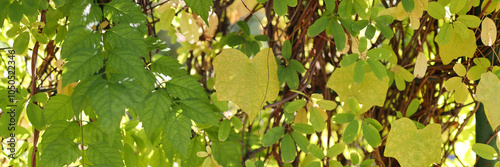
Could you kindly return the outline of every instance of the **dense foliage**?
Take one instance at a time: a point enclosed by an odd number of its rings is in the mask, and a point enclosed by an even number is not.
[[[217,0],[81,0],[0,0],[0,38],[2,78],[0,84],[0,130],[2,154],[0,161],[4,166],[243,166],[251,167],[278,166],[363,166],[493,166],[498,158],[497,134],[500,123],[500,59],[498,55],[500,0]]]

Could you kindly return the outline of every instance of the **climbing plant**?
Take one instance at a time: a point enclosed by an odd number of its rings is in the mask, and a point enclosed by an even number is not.
[[[0,47],[2,76],[0,84],[0,131],[2,154],[0,161],[3,166],[237,166],[257,167],[270,166],[304,166],[308,167],[333,166],[392,166],[415,167],[440,166],[498,166],[498,134],[500,122],[500,85],[499,30],[500,0],[199,0],[0,0]]]

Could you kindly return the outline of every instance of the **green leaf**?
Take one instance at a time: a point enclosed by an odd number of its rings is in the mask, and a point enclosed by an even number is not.
[[[305,106],[307,102],[305,100],[301,99],[297,100],[295,100],[291,102],[287,103],[286,108],[285,106],[285,111],[288,113],[293,113],[297,111]]]
[[[94,144],[89,144],[85,157],[91,161],[93,165],[98,166],[120,167],[124,166],[123,161],[122,155],[118,149],[114,147],[104,143],[100,143],[102,144],[92,145]]]
[[[325,121],[323,117],[319,111],[314,107],[312,107],[310,111],[310,121],[314,130],[317,132],[322,132],[325,126]]]
[[[451,39],[454,34],[454,28],[449,24],[445,23],[440,29],[440,30],[436,38],[436,42],[441,45],[444,45],[448,43]]]
[[[285,0],[287,5],[291,7],[296,7],[298,3],[297,0]]]
[[[500,94],[500,80],[493,72],[488,72],[481,75],[481,79],[477,87],[475,96],[476,100],[482,102],[484,106],[486,116],[488,119],[488,121],[491,125],[492,129],[496,129],[500,124],[500,113],[498,112],[500,109],[498,104],[500,104],[500,97],[498,97]]]
[[[441,135],[441,126],[438,124],[430,124],[422,130],[418,130],[413,122],[407,118],[401,118],[392,123],[390,132],[389,132],[384,153],[384,156],[393,157],[403,166],[425,166],[430,165],[433,163],[439,163],[441,159],[441,146],[442,142]]]
[[[460,63],[456,63],[453,68],[453,69],[457,74],[457,75],[462,77],[466,75],[466,71],[467,73],[465,66]]]
[[[178,115],[178,117],[176,113],[171,113],[167,115],[167,116],[164,127],[166,135],[168,139],[172,144],[182,155],[186,156],[188,151],[189,142],[185,142],[190,140],[192,134],[191,133],[191,122],[189,119],[182,115]]]
[[[420,101],[419,100],[415,98],[415,99],[412,100],[409,105],[405,115],[407,116],[405,117],[409,117],[415,113],[416,113],[417,109],[418,111]]]
[[[308,28],[307,33],[309,37],[314,37],[316,36],[325,30],[330,22],[328,17],[324,16],[325,17],[321,17],[318,19]]]
[[[376,120],[372,118],[366,118],[362,121],[368,123],[375,127],[378,131],[381,131],[383,128],[383,126]]]
[[[365,37],[367,37],[369,39],[373,39],[374,35],[375,35],[376,29],[373,25],[368,25],[365,31]]]
[[[337,21],[333,20],[331,21],[330,22],[331,26],[332,26],[331,30],[330,34],[331,33],[334,39],[337,50],[343,50],[345,46],[346,42],[346,37],[344,29]],[[342,2],[344,2],[343,0]]]
[[[261,142],[262,143],[264,147],[268,147],[276,143],[283,135],[285,131],[286,130],[282,127],[274,127],[266,132],[263,136]]]
[[[247,58],[245,54],[235,49],[226,49],[215,58],[213,64],[216,74],[216,81],[215,86],[217,89],[217,96],[219,100],[232,101],[248,114],[248,123],[252,123],[255,118],[265,103],[265,101],[271,101],[277,98],[279,91],[279,83],[277,73],[277,65],[271,49],[266,49],[262,50],[251,60]]]
[[[304,167],[321,167],[322,165],[320,161],[313,161],[309,163]]]
[[[230,34],[224,37],[226,40],[226,44],[231,47],[234,47],[241,44],[245,43],[245,38],[239,35],[235,34]]]
[[[353,77],[354,83],[358,84],[362,82],[365,76],[365,73],[366,69],[365,71],[366,61],[361,59],[359,60],[358,60],[355,66],[354,73],[354,79]]]
[[[319,159],[323,159],[325,156],[324,152],[323,151],[318,145],[314,144],[310,144],[308,147],[308,151],[315,157]]]
[[[283,58],[287,59],[291,59],[290,58],[292,54],[292,45],[289,40],[286,40],[283,45],[282,48],[282,54]]]
[[[366,11],[368,7],[367,2],[368,1],[362,0],[354,0],[353,3],[353,8],[360,17],[364,19],[368,19],[369,17],[369,12],[367,13]]]
[[[34,127],[39,130],[43,130],[46,124],[44,118],[43,120],[42,110],[39,106],[35,104],[30,102],[27,106],[26,111],[26,113],[31,124]]]
[[[110,2],[105,4],[104,9],[104,16],[105,16],[111,21],[115,23],[125,23],[124,25],[130,26],[126,23],[132,23],[144,22],[145,18],[144,14],[143,14],[141,9],[138,5],[131,1],[123,0],[114,0]],[[189,7],[188,1],[185,2],[187,3]]]
[[[338,143],[334,145],[327,150],[327,156],[332,158],[333,157],[337,156],[338,155],[339,155],[344,152],[346,145],[343,143]]]
[[[219,122],[218,137],[219,140],[221,141],[225,141],[228,137],[230,133],[231,128],[230,123],[231,123],[229,119],[224,119],[223,121]]]
[[[320,107],[326,110],[333,110],[337,107],[337,103],[333,101],[329,100],[320,100],[316,102]]]
[[[464,56],[471,58],[473,57],[477,47],[476,42],[475,34],[472,30],[468,30],[469,36],[465,39],[460,37],[460,35],[455,31],[451,36],[451,40],[446,44],[445,45],[438,43],[439,49],[439,53],[442,60],[443,64],[449,64],[453,59]],[[461,49],[456,49],[459,48]]]
[[[469,30],[466,25],[459,21],[455,21],[453,25],[454,25],[454,28],[456,31],[460,36],[461,37],[465,39],[467,39],[469,34],[468,31]]]
[[[23,16],[23,11],[24,11],[19,1],[13,1],[11,5],[10,3],[9,10],[9,17],[11,22],[19,23],[22,20]],[[19,52],[15,51],[18,53],[25,53],[23,52]]]
[[[363,135],[367,142],[374,148],[375,148],[381,145],[382,142],[381,137],[378,130],[372,125],[371,124],[363,123],[362,125]]]
[[[108,137],[109,142],[113,141],[114,135],[117,130],[119,130],[120,122],[125,112],[125,108],[132,103],[131,98],[127,92],[122,91],[126,89],[123,85],[109,82],[103,79],[99,79],[92,85],[91,96],[91,104],[96,113],[99,118],[101,125],[105,132]]]
[[[269,37],[265,35],[256,35],[254,38],[259,41],[269,41]]]
[[[250,35],[251,33],[250,29],[247,22],[243,21],[238,21],[237,24],[241,30],[244,35]]]
[[[337,124],[341,124],[348,123],[354,119],[355,115],[351,113],[339,113],[337,114],[332,117],[333,122]]]
[[[352,97],[349,97],[348,101],[348,105],[352,112],[353,112],[358,115],[359,114],[361,114],[361,110],[360,105],[357,99],[356,98],[351,96]]]
[[[136,111],[139,116],[147,136],[153,142],[155,138],[153,136],[154,132],[162,125],[166,117],[171,110],[170,108],[172,105],[172,99],[168,95],[163,89],[158,89],[158,90],[150,94],[146,97],[145,104],[147,104],[143,110],[138,110]]]
[[[347,126],[344,131],[343,139],[342,140],[345,144],[349,144],[354,141],[354,140],[357,135],[359,128],[359,122],[356,120],[352,120]]]
[[[40,156],[38,163],[39,166],[45,167],[60,166],[69,165],[80,157],[81,152],[78,147],[78,144],[72,141],[80,134],[80,129],[78,123],[76,122],[57,121],[47,128],[43,134],[39,149],[43,150]]]
[[[171,94],[174,97],[181,99],[185,99],[194,98],[201,99],[208,102],[208,98],[206,94],[207,94],[205,90],[196,79],[189,75],[184,75],[186,76],[176,77],[165,83],[167,92]],[[221,100],[223,99],[218,98]]]
[[[297,89],[299,85],[299,79],[297,73],[297,71],[291,67],[286,67],[282,65],[281,64],[278,68],[278,73],[280,86],[286,82],[290,89]]]
[[[292,128],[296,131],[307,134],[311,134],[315,132],[313,127],[311,125],[303,123],[294,123],[293,125],[292,123]]]
[[[68,96],[63,94],[58,94],[55,96],[51,97],[45,106],[44,110],[42,114],[43,116],[43,120],[45,120],[46,124],[50,124],[56,121],[61,120],[66,120],[71,119],[74,115],[72,107],[71,99],[72,98]]]
[[[219,101],[217,98],[217,92],[215,92],[210,95],[211,102],[212,102],[218,109],[222,111],[226,111],[229,110],[228,102],[226,101]]]
[[[217,125],[220,119],[220,116],[214,109],[215,106],[213,106],[206,101],[199,99],[186,99],[180,101],[181,107],[183,111],[182,114],[183,114],[197,123],[212,125]]]
[[[341,1],[338,7],[338,12],[339,16],[343,18],[347,18],[351,16],[352,9],[352,5],[353,5],[351,0],[345,0]]]
[[[367,159],[363,161],[360,165],[360,167],[371,167],[375,162],[375,160],[373,159]]]
[[[187,75],[187,71],[185,70],[183,65],[180,64],[178,60],[170,56],[161,56],[161,57],[151,63],[151,71],[161,73],[167,76],[169,76],[173,78]]]
[[[394,32],[393,31],[390,27],[385,24],[383,24],[379,22],[378,21],[375,25],[381,32],[386,38],[386,39],[390,39],[394,36]]]
[[[391,50],[384,48],[377,48],[369,50],[368,50],[366,54],[367,57],[372,59],[379,60],[383,59],[387,59],[392,56],[393,52]]]
[[[486,144],[480,143],[474,143],[472,147],[472,151],[473,151],[478,155],[483,158],[489,160],[494,160],[497,158],[498,154],[496,150],[491,146]]]
[[[75,117],[77,114],[78,116],[81,111],[89,106],[91,102],[90,97],[91,93],[90,93],[93,89],[92,84],[97,81],[101,75],[96,75],[89,78],[82,80],[74,89],[74,91],[71,96],[71,102]]]
[[[103,13],[101,8],[95,3],[89,0],[84,1],[76,2],[74,4],[70,3],[66,3],[65,7],[66,6],[71,7],[69,18],[69,21],[73,24],[69,24],[69,28],[70,32],[74,27],[84,27],[89,26],[89,28],[92,27],[96,26],[100,23],[103,18]]]
[[[23,32],[15,39],[13,45],[13,49],[14,49],[16,53],[21,54],[26,52],[27,50],[30,38],[30,36],[28,32]]]
[[[453,0],[450,2],[450,6],[449,9],[450,13],[455,14],[462,10],[466,5],[467,3],[468,5],[468,0]]]
[[[387,71],[385,67],[380,61],[372,59],[367,59],[368,64],[373,73],[377,76],[377,77],[381,82],[387,75]]]
[[[330,11],[334,11],[335,9],[335,4],[336,6],[335,1],[336,0],[324,0],[324,4],[325,4],[327,10]]]
[[[235,140],[228,140],[224,142],[221,142],[217,140],[212,140],[212,149],[213,156],[218,163],[222,166],[238,166],[242,164],[240,157],[243,155],[241,151],[241,143]],[[255,165],[258,166],[260,165]]]
[[[402,3],[405,10],[405,11],[409,13],[413,11],[412,10],[415,8],[414,4],[414,0],[401,0],[401,4]]]
[[[308,151],[307,147],[308,147],[310,143],[308,139],[303,135],[298,132],[294,131],[292,132],[292,136],[294,140],[297,145],[303,152],[308,153]]]
[[[292,138],[289,134],[285,134],[285,135],[281,141],[281,147],[280,145],[281,151],[281,155],[285,163],[290,163],[294,161],[296,156],[297,156],[297,152],[295,144]]]
[[[436,19],[443,19],[445,16],[445,8],[441,3],[437,2],[429,2],[427,9],[428,14],[432,17]]]
[[[353,54],[349,54],[343,57],[343,58],[340,63],[342,67],[346,67],[354,63],[359,59],[358,56],[359,58],[358,54],[354,53]]]
[[[212,0],[185,0],[187,6],[188,6],[198,15],[208,24],[208,15],[212,5],[214,5],[213,4]]]
[[[287,3],[286,1],[288,0],[276,0],[274,1],[273,2],[273,8],[277,15],[279,16],[283,16],[287,13],[288,9]]]
[[[479,27],[479,26],[481,22],[481,21],[477,16],[473,15],[460,15],[457,19],[457,21],[459,21],[466,25],[467,27],[471,28],[475,28]]]
[[[303,73],[306,72],[306,71],[302,63],[297,60],[293,59],[291,59],[289,63],[289,67],[293,69],[297,72],[299,73]]]
[[[235,129],[240,130],[244,127],[243,126],[242,122],[238,117],[234,116],[232,117],[231,118],[231,122],[233,125]]]
[[[30,98],[32,100],[30,101],[41,103],[46,103],[48,99],[48,98],[47,94],[42,92],[43,93],[37,93]]]

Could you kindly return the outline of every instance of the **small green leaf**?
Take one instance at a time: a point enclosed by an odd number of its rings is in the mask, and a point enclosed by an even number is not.
[[[382,142],[381,137],[378,130],[372,125],[371,124],[363,123],[362,127],[363,133],[363,135],[367,142],[374,148],[379,147]]]
[[[339,113],[335,115],[334,115],[332,119],[334,123],[339,124],[341,124],[348,123],[354,119],[355,115],[351,113]]]
[[[391,57],[393,52],[391,50],[384,48],[376,48],[369,50],[366,54],[368,58],[371,58],[377,60],[386,59],[390,57]]]
[[[321,167],[322,165],[320,161],[313,161],[309,163],[304,167]]]
[[[37,105],[33,103],[29,103],[26,109],[26,113],[30,122],[35,128],[39,130],[43,130],[45,126],[46,125],[42,115],[42,109]]]
[[[381,131],[383,128],[383,126],[376,120],[372,118],[366,118],[362,121],[368,123],[375,127],[378,131]]]
[[[416,113],[416,112],[418,109],[420,101],[417,99],[413,99],[410,103],[407,110],[405,115],[407,116],[405,117],[409,117],[415,113]]]
[[[290,41],[288,40],[286,40],[283,45],[282,48],[282,54],[283,58],[287,59],[291,59],[290,58],[292,54],[292,45]]]
[[[269,37],[265,35],[257,35],[254,37],[256,40],[263,41],[269,41]]]
[[[20,54],[25,53],[28,47],[30,36],[28,32],[23,32],[15,39],[13,45],[13,49],[14,49],[16,53]]]
[[[287,0],[277,0],[273,1],[273,8],[277,15],[280,16],[284,16],[288,11]]]
[[[367,37],[369,39],[373,39],[374,35],[375,35],[376,29],[373,25],[368,25],[365,31],[365,37]]]
[[[367,59],[368,64],[370,68],[380,81],[382,81],[387,75],[387,71],[385,67],[380,61],[372,59]]]
[[[353,7],[352,7],[353,5],[351,0],[345,0],[341,1],[338,7],[338,14],[343,18],[347,18],[351,16],[351,14]]]
[[[315,132],[313,127],[311,125],[303,123],[294,123],[296,124],[292,124],[292,128],[297,131],[303,133],[307,134],[311,134]]]
[[[235,34],[230,34],[224,37],[226,40],[226,44],[231,47],[234,47],[241,44],[245,43],[245,38],[239,35]]]
[[[211,7],[213,4],[212,0],[185,0],[187,6],[188,6],[198,15],[208,24],[208,17],[209,12],[211,9]]]
[[[455,21],[453,24],[454,28],[456,31],[462,38],[467,39],[470,34],[469,32],[468,34],[468,30],[469,30],[466,25],[459,21]]]
[[[286,134],[281,141],[281,155],[284,161],[284,162],[289,163],[293,162],[295,159],[295,158],[297,155],[296,147],[294,142],[292,138],[289,134]]]
[[[360,167],[371,167],[375,162],[375,160],[373,159],[366,159],[368,160],[364,160],[360,165]]]
[[[291,102],[288,103],[285,108],[285,111],[289,113],[293,113],[297,111],[305,106],[307,102],[305,100],[301,99],[297,100],[295,100]]]
[[[345,46],[346,42],[346,37],[344,29],[336,20],[331,20],[333,21],[330,21],[331,26],[332,26],[331,30],[330,34],[331,33],[334,39],[337,50],[343,50]],[[344,2],[343,0],[342,2]]]
[[[457,21],[459,21],[463,23],[468,27],[471,28],[475,28],[479,27],[479,26],[481,22],[481,21],[477,16],[473,15],[460,15],[457,19]]]
[[[251,33],[250,29],[247,22],[243,21],[238,21],[237,24],[241,30],[244,35],[250,35]]]
[[[359,59],[361,60],[358,60],[355,66],[354,73],[354,82],[359,84],[360,83],[362,82],[365,76],[365,70],[366,62],[367,61]]]
[[[457,103],[462,103],[462,104],[466,102],[467,98],[468,98],[469,92],[467,88],[467,86],[466,84],[461,82],[458,86],[456,90],[455,89],[455,93],[454,98]]]
[[[347,126],[344,131],[343,139],[342,139],[345,144],[349,144],[354,141],[354,140],[357,135],[359,128],[359,122],[356,120],[352,120]]]
[[[350,158],[353,164],[358,164],[360,160],[359,157],[359,156],[356,152],[352,152],[350,155]]]
[[[297,145],[303,152],[308,153],[308,151],[307,147],[308,147],[310,143],[308,139],[303,135],[298,132],[294,131],[292,132],[292,136],[294,140]]]
[[[460,63],[456,63],[453,68],[453,69],[457,74],[457,75],[462,77],[466,75],[466,68]]]
[[[392,29],[388,26],[385,24],[378,22],[375,25],[382,33],[387,39],[391,39],[394,35],[394,33]]]
[[[485,159],[490,160],[494,160],[498,155],[497,151],[491,146],[486,144],[480,143],[475,143],[472,147],[472,149],[476,154]]]
[[[401,1],[406,12],[410,13],[415,7],[414,4],[414,0],[401,0]]]
[[[319,132],[323,131],[323,130],[325,126],[325,122],[322,115],[321,114],[316,108],[312,107],[310,111],[310,121],[315,131]]]
[[[24,11],[19,1],[13,1],[9,8],[9,17],[11,22],[19,23],[22,19],[23,17],[23,11]],[[18,53],[22,53],[24,52],[19,52],[15,51]]]
[[[313,37],[318,35],[319,34],[324,31],[330,22],[328,17],[324,16],[325,17],[321,17],[317,20],[308,28],[307,33],[309,37]]]
[[[71,119],[74,115],[72,107],[71,99],[72,98],[68,96],[63,94],[57,94],[57,95],[50,98],[45,107],[42,115],[47,124],[50,124],[58,120],[66,120]]]
[[[231,122],[236,130],[240,130],[244,127],[243,126],[242,122],[238,117],[234,116],[232,117],[231,118]]]
[[[345,144],[341,142],[342,143],[338,143],[334,145],[327,150],[327,156],[332,158],[333,157],[337,156],[338,155],[339,155],[344,152],[346,146]]]
[[[341,61],[340,63],[342,67],[345,67],[350,65],[354,63],[359,59],[358,56],[359,58],[358,54],[354,53],[353,54],[345,55]]]
[[[333,101],[329,100],[320,100],[316,102],[320,107],[326,110],[333,110],[337,107],[337,103]]]
[[[440,44],[440,45],[444,45],[448,43],[451,39],[454,32],[454,30],[452,26],[450,24],[446,23],[440,28],[440,30],[436,38],[436,42]]]
[[[289,67],[293,69],[299,73],[303,73],[306,72],[306,71],[303,65],[298,61],[294,59],[290,60],[290,62]]]
[[[356,114],[360,114],[361,112],[361,108],[360,108],[358,100],[354,96],[350,96],[352,97],[349,97],[348,102],[349,107],[353,113],[354,112]]]
[[[225,141],[228,137],[230,133],[231,128],[230,124],[230,120],[228,119],[224,119],[223,121],[219,122],[218,139],[221,141]]]
[[[335,4],[336,6],[335,1],[336,0],[324,0],[325,5],[327,10],[330,11],[334,11],[335,9]]]
[[[365,28],[369,23],[369,21],[367,20],[361,20],[354,22],[351,26],[352,30],[358,32]],[[362,52],[364,51],[359,51]],[[361,41],[361,38],[360,39]]]
[[[32,101],[42,103],[46,103],[48,99],[48,97],[46,93],[38,93],[34,95],[31,98]]]
[[[455,14],[462,10],[466,5],[468,2],[468,0],[453,0],[450,2],[450,6],[449,9],[450,13]]]
[[[298,3],[297,0],[285,0],[287,5],[291,7],[296,7]]]
[[[368,41],[367,41],[366,37],[361,37],[359,40],[358,46],[358,50],[361,54],[362,53],[366,50]]]
[[[437,2],[429,2],[429,5],[427,7],[427,14],[428,12],[430,16],[436,19],[440,19],[444,18],[446,12],[443,5],[441,3]]]
[[[480,66],[474,66],[472,67],[468,70],[466,75],[469,80],[474,81],[480,79],[482,74],[486,72],[487,70]]]
[[[324,152],[323,151],[318,145],[314,144],[310,144],[308,147],[308,151],[315,157],[319,159],[323,159],[325,156]]]
[[[276,143],[283,135],[285,131],[283,127],[274,127],[265,133],[262,138],[261,143],[262,143],[264,147],[268,147]]]

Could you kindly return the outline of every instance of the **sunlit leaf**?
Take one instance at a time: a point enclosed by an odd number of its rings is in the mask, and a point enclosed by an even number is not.
[[[443,64],[448,64],[454,59],[459,57],[464,56],[471,58],[472,58],[475,52],[477,47],[476,43],[476,39],[473,31],[469,30],[470,35],[467,36],[470,38],[465,39],[461,38],[457,33],[458,32],[451,33],[454,35],[451,35],[451,39],[447,44],[443,45],[438,43],[439,47],[439,53],[442,60]]]
[[[485,46],[491,46],[495,43],[497,35],[497,27],[494,21],[491,19],[487,17],[485,17],[481,25],[481,40]]]
[[[476,154],[485,159],[490,160],[494,160],[498,155],[497,151],[491,146],[486,144],[480,143],[475,143],[474,145],[473,143],[472,149]]]
[[[500,94],[499,89],[500,91],[500,80],[494,73],[488,72],[481,75],[481,79],[477,87],[475,96],[477,101],[479,101],[483,103],[485,109],[485,113],[492,128],[495,129],[500,125],[500,113],[498,112],[500,109],[498,104],[500,104],[500,97],[498,97]]]

